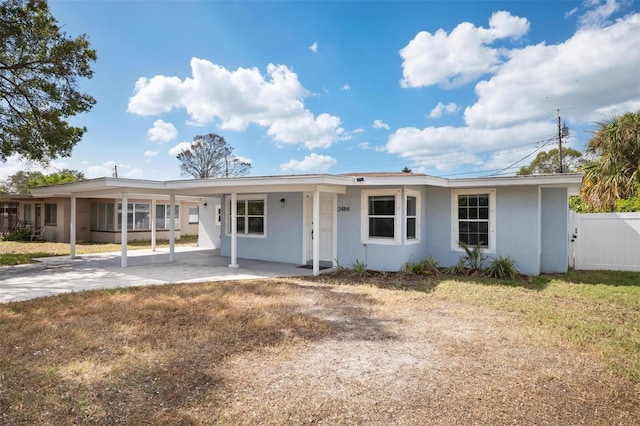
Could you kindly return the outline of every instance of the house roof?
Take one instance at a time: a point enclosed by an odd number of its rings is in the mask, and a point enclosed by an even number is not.
[[[217,196],[233,192],[242,193],[271,192],[298,192],[318,190],[325,192],[345,193],[348,186],[402,186],[423,185],[450,188],[469,188],[511,186],[525,186],[534,185],[546,187],[568,187],[572,193],[578,192],[582,179],[582,174],[562,174],[449,179],[441,178],[415,173],[381,172],[369,172],[367,173],[351,173],[339,175],[317,174],[233,177],[160,181],[106,177],[58,185],[32,188],[32,196],[37,197],[67,197],[71,196],[97,198],[120,198],[124,192],[129,198],[153,196],[158,199],[168,198],[172,194],[178,199],[194,199],[205,196]]]

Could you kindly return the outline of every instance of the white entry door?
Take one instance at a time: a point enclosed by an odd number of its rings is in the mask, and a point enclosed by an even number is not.
[[[325,261],[332,262],[334,257],[333,248],[334,231],[333,227],[335,210],[333,194],[320,194],[320,204],[319,209],[320,217],[320,221],[319,225],[320,229],[320,261]],[[306,209],[307,217],[305,221],[307,230],[307,261],[313,260],[313,240],[316,236],[313,233],[313,196],[309,194],[306,198],[307,202],[307,207]]]

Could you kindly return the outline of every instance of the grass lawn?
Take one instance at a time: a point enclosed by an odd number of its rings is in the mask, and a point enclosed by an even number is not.
[[[34,262],[33,258],[70,255],[70,244],[66,243],[37,241],[22,242],[10,241],[0,241],[0,266],[5,265],[13,265],[30,263]],[[86,254],[112,252],[117,252],[121,250],[120,244],[110,243],[76,243],[76,253],[80,255]],[[143,249],[151,248],[151,241],[133,241],[128,244],[128,250]],[[197,236],[183,236],[181,239],[176,241],[176,245],[197,245]],[[169,240],[157,240],[157,247],[169,247]]]
[[[532,281],[499,281],[481,278],[422,277],[406,279],[398,274],[367,278],[355,283],[353,278],[329,275],[303,280],[275,280],[187,284],[84,292],[0,305],[0,424],[421,424],[427,419],[436,424],[634,424],[640,416],[640,273],[573,272],[536,278]]]

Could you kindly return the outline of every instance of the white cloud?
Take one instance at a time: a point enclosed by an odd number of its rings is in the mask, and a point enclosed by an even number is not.
[[[144,152],[144,156],[147,157],[152,157],[158,155],[159,151],[154,151],[148,150]]]
[[[313,53],[317,53],[318,49],[318,44],[315,40],[313,44],[309,46],[309,48]]]
[[[373,127],[377,129],[384,129],[389,130],[390,128],[390,126],[386,123],[379,119],[377,119],[373,121]]]
[[[142,169],[136,168],[130,170],[125,172],[125,177],[135,179],[142,178],[144,174]]]
[[[593,7],[593,9],[589,10],[579,17],[578,22],[581,27],[592,28],[597,28],[611,23],[609,20],[611,16],[620,9],[621,3],[616,0],[592,0],[585,2],[589,5]]]
[[[126,164],[120,164],[112,160],[110,160],[99,165],[87,166],[85,174],[87,178],[110,177],[114,175],[115,167],[117,167],[119,177],[127,177],[127,172],[130,172],[131,166]]]
[[[451,114],[455,114],[459,110],[459,106],[455,103],[450,103],[446,104],[439,102],[435,108],[429,113],[429,118],[437,118],[441,117],[444,113]]]
[[[419,129],[412,127],[399,129],[390,135],[385,151],[411,160],[413,165],[434,169],[440,172],[464,166],[482,166],[492,151],[501,150],[529,145],[533,143],[553,136],[553,127],[549,122],[541,121],[500,129],[478,129],[467,127],[430,127]]]
[[[525,18],[516,17],[505,11],[498,11],[493,14],[489,21],[489,28],[477,27],[468,22],[461,23],[448,34],[445,30],[439,29],[434,34],[424,31],[417,34],[400,52],[402,58],[403,78],[400,83],[403,88],[429,86],[438,84],[446,88],[459,86],[472,81],[487,73],[495,72],[498,67],[503,61],[502,49],[488,47],[494,41],[502,39],[518,39],[529,31],[529,21]]]
[[[195,125],[206,125],[220,120],[220,129],[242,131],[251,123],[268,128],[267,132],[276,142],[302,144],[309,149],[329,146],[343,137],[344,130],[341,126],[340,118],[324,113],[315,117],[305,106],[303,100],[310,93],[299,84],[298,75],[285,66],[269,64],[265,76],[256,68],[242,68],[232,71],[203,59],[193,58],[191,62],[192,76],[182,80],[177,77],[156,76],[150,79],[142,77],[136,82],[134,94],[129,100],[128,112],[142,115],[153,115],[184,107]]]
[[[174,125],[159,119],[154,122],[152,128],[148,130],[147,135],[150,140],[162,143],[171,141],[177,137],[178,132]]]
[[[184,150],[190,148],[192,144],[192,142],[181,142],[175,146],[168,151],[169,155],[176,156]]]
[[[351,89],[351,88],[349,84],[344,84],[341,89],[341,90],[346,91],[352,90]]]
[[[358,147],[365,150],[371,149],[371,146],[369,142],[365,141],[358,144]]]
[[[241,156],[237,156],[234,158],[236,158],[240,161],[244,163],[247,163],[252,164],[253,162],[253,160],[249,158]]]
[[[353,136],[353,134],[357,134],[365,132],[365,129],[363,128],[357,128],[350,132]]]
[[[628,54],[636,51],[640,43],[640,13],[623,18],[608,27],[580,29],[569,39],[557,45],[538,44],[511,51],[509,61],[502,66],[491,79],[478,82],[475,90],[479,100],[475,104],[465,109],[464,115],[467,125],[472,127],[495,128],[553,116],[557,108],[572,106],[564,115],[568,119],[590,123],[606,118],[610,112],[624,113],[640,101],[640,86],[636,72],[640,67],[640,55]]]
[[[338,162],[333,157],[312,153],[303,159],[305,160],[300,161],[292,159],[280,166],[281,170],[285,171],[300,172],[326,172]]]
[[[36,162],[29,162],[17,155],[8,156],[4,163],[0,162],[0,180],[5,180],[10,176],[20,171],[31,172],[40,172],[46,174],[54,173],[64,169],[70,168],[68,163],[58,160],[51,161],[48,165],[41,164]]]

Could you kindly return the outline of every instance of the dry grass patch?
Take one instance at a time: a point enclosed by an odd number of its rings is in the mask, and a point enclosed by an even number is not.
[[[442,284],[431,293],[382,289],[372,286],[332,285],[291,280],[272,280],[245,282],[226,282],[84,292],[0,305],[0,329],[4,331],[0,348],[0,424],[31,424],[351,424],[633,424],[640,416],[638,383],[609,373],[590,353],[558,345],[544,327],[533,326],[522,315],[494,308],[455,301],[438,292],[448,284]]]

